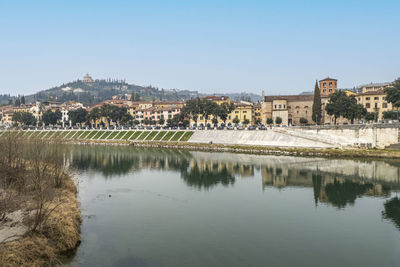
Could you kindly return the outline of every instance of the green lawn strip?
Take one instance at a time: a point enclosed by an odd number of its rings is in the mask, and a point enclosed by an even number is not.
[[[136,139],[139,140],[144,140],[150,133],[150,131],[145,131]]]
[[[27,131],[24,136],[26,138],[30,138],[30,137],[33,133],[35,131]]]
[[[94,130],[90,131],[90,132],[86,137],[85,139],[91,139],[96,135],[98,131],[97,130]]]
[[[125,135],[127,131],[120,131],[118,135],[113,139],[118,140],[119,140]]]
[[[77,131],[77,133],[71,138],[76,140],[77,139],[79,139],[79,137],[85,132],[83,131]]]
[[[86,139],[86,138],[90,133],[92,131],[84,131],[84,132],[80,137],[79,135],[79,139]]]
[[[177,132],[175,131],[168,131],[166,135],[162,138],[162,141],[169,141],[169,139]]]
[[[28,138],[32,138],[35,137],[39,134],[39,131],[32,131]]]
[[[172,137],[171,141],[179,141],[179,140],[184,133],[184,131],[179,131]]]
[[[70,131],[65,137],[65,139],[69,139],[77,132],[75,131]]]
[[[105,131],[99,130],[101,131],[99,131],[94,135],[92,139],[96,140],[97,139],[98,139],[103,135]]]
[[[112,132],[108,137],[107,139],[114,139],[115,137],[119,132],[120,131],[112,131]]]
[[[17,129],[17,134],[14,136],[19,137],[21,137],[25,132],[26,131],[18,130]]]
[[[136,131],[129,131],[123,138],[124,140],[128,140],[135,132]]]
[[[159,134],[159,131],[152,131],[145,139],[145,140],[150,141],[157,135],[158,132]]]
[[[61,139],[65,139],[66,137],[70,132],[71,131],[63,131],[61,135],[60,136]]]
[[[46,133],[47,135],[47,131],[40,131],[38,135],[35,137],[40,138],[42,138]]]
[[[136,138],[143,132],[141,131],[136,131],[130,138],[129,140],[136,140]]]
[[[53,137],[57,132],[55,131],[49,131],[49,133],[45,136],[44,137],[45,139],[49,139]]]
[[[185,142],[189,140],[190,138],[194,133],[193,131],[187,131],[189,132],[185,132],[185,133],[181,139],[179,140]]]
[[[161,140],[161,138],[165,135],[166,131],[160,131],[157,136],[153,139],[153,141],[157,141]]]
[[[59,138],[62,133],[62,131],[55,131],[53,135],[51,137],[52,139],[57,138]]]
[[[112,132],[110,131],[105,131],[104,135],[101,136],[100,140],[104,140],[107,139],[110,134],[112,134]]]

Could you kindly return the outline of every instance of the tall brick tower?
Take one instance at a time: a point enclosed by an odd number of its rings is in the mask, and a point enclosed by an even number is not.
[[[336,92],[337,88],[337,80],[329,77],[319,81],[319,85],[321,97],[326,97],[330,94]]]

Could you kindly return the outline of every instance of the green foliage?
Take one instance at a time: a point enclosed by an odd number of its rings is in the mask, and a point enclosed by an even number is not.
[[[77,108],[79,109],[69,111],[68,114],[68,116],[71,121],[72,125],[80,124],[86,121],[87,121],[88,117],[88,113],[86,109],[81,108]]]
[[[31,113],[27,112],[14,112],[12,119],[14,123],[18,123],[24,125],[34,125],[36,124],[36,120],[34,116]]]
[[[54,113],[51,109],[47,110],[43,113],[42,120],[45,125],[55,125],[61,120],[62,116],[62,115],[60,110],[56,110]]]
[[[397,120],[399,117],[399,111],[387,111],[383,112],[383,117],[384,119],[393,120]]]
[[[307,124],[308,122],[308,120],[306,118],[302,117],[301,117],[299,121],[301,124]]]
[[[366,116],[367,112],[365,108],[361,104],[357,104],[357,99],[353,96],[347,96],[345,92],[341,91],[337,91],[329,96],[329,102],[326,106],[326,110],[329,115],[334,116],[335,124],[338,117],[343,117],[349,119],[353,124],[355,119],[360,119]]]
[[[365,115],[365,120],[368,121],[376,121],[378,117],[378,113],[376,112],[367,112]]]
[[[322,119],[322,106],[321,101],[320,90],[318,86],[318,82],[316,81],[314,92],[313,104],[312,111],[312,119],[316,124],[320,124]],[[300,120],[300,123],[308,123],[306,122],[301,122]]]
[[[236,116],[232,121],[235,125],[239,124],[240,122],[240,121]]]
[[[164,125],[165,121],[165,119],[164,118],[160,118],[157,123],[160,125]]]
[[[243,123],[244,125],[248,125],[250,123],[249,119],[244,119]]]
[[[392,103],[393,107],[399,108],[400,106],[400,78],[398,78],[394,83],[392,87],[389,87],[385,89],[386,97],[386,101],[390,103]]]
[[[268,125],[273,124],[273,119],[271,118],[267,118],[266,122]]]
[[[275,123],[279,125],[280,124],[282,123],[282,118],[280,117],[276,117],[275,119]]]

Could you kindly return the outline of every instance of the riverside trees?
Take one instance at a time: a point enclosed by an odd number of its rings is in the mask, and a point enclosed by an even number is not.
[[[34,125],[36,124],[36,120],[34,116],[31,113],[27,112],[14,112],[13,116],[12,117],[13,122],[17,124],[18,123],[22,125]]]
[[[318,82],[316,81],[314,92],[313,106],[312,109],[312,119],[317,125],[321,123],[322,117],[322,106],[321,101],[320,90],[318,86]],[[302,123],[301,121],[300,123]]]
[[[198,98],[192,99],[187,101],[185,106],[182,108],[181,113],[183,116],[192,120],[197,124],[199,116],[203,116],[206,126],[209,119],[209,116],[213,115],[212,124],[218,124],[218,118],[222,120],[225,124],[229,114],[235,109],[234,103],[229,103],[225,102],[220,105],[208,99],[203,99]]]
[[[328,115],[334,116],[334,124],[336,124],[337,118],[342,117],[349,119],[353,124],[355,119],[359,119],[364,118],[367,112],[365,108],[361,104],[357,104],[357,101],[354,96],[347,96],[345,92],[341,91],[338,91],[330,94],[328,103],[326,106],[326,110]]]

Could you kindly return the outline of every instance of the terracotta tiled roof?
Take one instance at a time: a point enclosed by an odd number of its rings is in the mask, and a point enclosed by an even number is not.
[[[337,81],[337,79],[332,78],[328,77],[319,81],[323,81],[332,80]]]
[[[383,91],[385,90],[380,89],[379,90],[373,91],[366,91],[368,92],[357,94],[361,96],[364,95],[382,95],[387,94]]]
[[[274,100],[279,100],[296,101],[313,101],[313,95],[288,95],[284,96],[265,96],[264,99],[265,102],[271,102]]]

